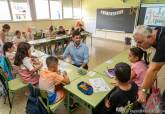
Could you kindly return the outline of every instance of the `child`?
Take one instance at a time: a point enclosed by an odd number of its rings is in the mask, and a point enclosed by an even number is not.
[[[131,69],[129,65],[121,62],[121,63],[116,64],[114,69],[116,78],[117,86],[113,88],[107,98],[94,110],[94,114],[119,114],[122,112],[118,112],[121,107],[125,107],[129,101],[132,103],[136,101],[138,89],[137,85],[134,83],[129,83],[130,78],[131,74]]]
[[[80,32],[84,32],[85,31],[82,24],[80,24],[78,25],[76,30],[78,30]]]
[[[56,35],[54,31],[52,24],[49,28],[48,32],[46,33],[46,37],[51,38],[55,38],[55,34]]]
[[[30,46],[31,48],[30,44],[24,42],[20,42],[22,43],[19,43],[15,57],[14,65],[15,64],[18,68],[17,69],[17,73],[21,76],[21,80],[22,79],[24,83],[29,83],[34,84],[32,85],[38,84],[39,80],[39,76],[37,72],[42,66],[43,66],[41,62],[36,63],[36,62],[34,63],[32,58],[31,57],[31,51]]]
[[[31,28],[28,28],[27,31],[27,38],[29,41],[34,40],[34,34],[33,36]]]
[[[147,53],[141,49],[137,47],[132,47],[134,48],[130,48],[129,56],[128,58],[131,63],[132,63],[131,70],[131,80],[135,82],[138,86],[139,87],[141,87],[144,77],[145,73],[146,73],[148,61],[147,60]],[[142,59],[143,55],[144,57],[145,63]]]
[[[15,48],[13,43],[11,42],[6,42],[3,47],[3,51],[5,56],[9,59],[12,64],[13,66],[14,64],[15,52]]]
[[[60,74],[58,70],[58,59],[52,56],[51,56],[46,59],[46,63],[48,68],[48,70],[44,70],[41,74],[41,76],[39,80],[39,85],[40,89],[46,90],[48,93],[49,104],[52,104],[57,102],[63,98],[64,98],[64,91],[61,87],[57,88],[58,86],[59,85],[64,84],[68,84],[70,82],[66,72],[63,73],[63,75]]]
[[[72,36],[72,35],[75,30],[75,28],[73,26],[70,30],[69,35]]]
[[[27,33],[26,32],[22,32],[22,37],[26,42],[29,41],[28,36],[27,38]]]
[[[13,39],[14,45],[15,43],[17,47],[20,42],[25,42],[27,40],[22,37],[21,36],[21,32],[18,30],[16,30],[15,35]]]
[[[59,26],[59,32],[58,30],[57,35],[65,35],[66,33],[66,32],[63,26]]]

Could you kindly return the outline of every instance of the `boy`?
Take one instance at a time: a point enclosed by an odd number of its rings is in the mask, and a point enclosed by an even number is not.
[[[63,98],[64,98],[65,94],[64,95],[64,90],[60,87],[61,88],[56,88],[58,85],[63,84],[68,84],[70,82],[66,72],[63,73],[63,77],[58,71],[58,59],[52,56],[51,56],[46,59],[46,63],[48,68],[48,70],[44,70],[41,74],[39,81],[39,85],[40,89],[46,90],[48,93],[49,104],[52,104],[57,102]]]
[[[116,64],[114,70],[115,70],[116,80],[116,87],[113,88],[107,98],[94,110],[94,114],[120,114],[121,108],[126,106],[128,102],[132,103],[136,101],[138,89],[138,86],[134,83],[129,83],[130,78],[131,74],[131,69],[129,65],[121,62],[121,63]]]

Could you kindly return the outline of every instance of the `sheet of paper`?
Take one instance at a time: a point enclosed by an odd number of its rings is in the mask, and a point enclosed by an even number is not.
[[[94,79],[89,79],[89,82],[93,88],[93,89],[95,93],[99,92],[103,92],[110,91],[110,89],[106,82],[105,82],[103,78],[92,78]]]
[[[44,53],[34,49],[33,51],[32,49],[32,55],[37,57],[41,57],[47,54]]]
[[[112,64],[114,62],[111,60],[106,61],[107,64]]]
[[[96,75],[96,72],[90,71],[87,73],[87,75],[92,77]]]

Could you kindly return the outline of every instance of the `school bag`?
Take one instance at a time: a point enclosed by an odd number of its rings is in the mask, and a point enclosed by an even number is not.
[[[15,78],[14,73],[13,74],[12,70],[9,65],[9,62],[8,62],[6,57],[4,56],[0,56],[0,65],[5,73],[5,77],[6,76],[8,80],[11,80]]]
[[[4,72],[1,71],[3,70],[0,66],[0,92],[2,92],[1,95],[1,97],[4,97],[5,101],[4,103],[6,103],[6,97],[8,99],[10,110],[11,112],[12,106],[12,105],[9,94],[9,89],[7,84],[8,84],[6,81],[4,76],[5,76]]]
[[[47,110],[43,105],[39,99],[40,93],[40,89],[38,88],[33,87],[30,83],[29,86],[30,95],[29,95],[26,107],[26,114],[51,114],[50,111]]]
[[[155,114],[153,113],[157,114],[155,113],[161,113],[162,109],[161,110],[162,97],[161,99],[160,89],[156,87],[152,87],[152,92],[148,98],[146,103],[145,106],[145,110],[146,114]]]

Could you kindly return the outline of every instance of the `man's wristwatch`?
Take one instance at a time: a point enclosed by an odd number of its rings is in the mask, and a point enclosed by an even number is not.
[[[148,89],[144,89],[143,87],[142,91],[146,94],[148,93]]]

